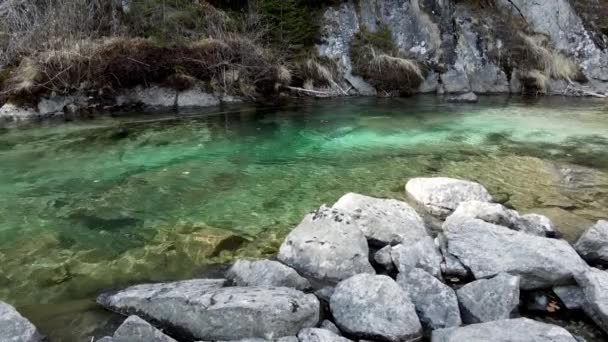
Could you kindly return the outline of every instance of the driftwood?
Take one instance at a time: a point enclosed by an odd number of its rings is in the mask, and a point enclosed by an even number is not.
[[[571,80],[567,80],[568,84],[567,88],[564,90],[564,94],[566,94],[571,93],[572,95],[579,96],[584,96],[600,98],[608,98],[608,94],[603,94],[583,89],[582,87],[577,87]]]

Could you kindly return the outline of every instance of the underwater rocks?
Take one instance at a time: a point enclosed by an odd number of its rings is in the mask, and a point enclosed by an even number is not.
[[[511,342],[515,341],[528,342],[543,342],[547,341],[558,342],[574,342],[578,341],[565,329],[554,325],[539,322],[525,318],[517,318],[470,325],[462,327],[444,329],[433,331],[432,338],[432,342],[484,342],[488,341],[499,342]]]
[[[422,328],[413,304],[404,290],[390,277],[381,275],[359,274],[343,281],[337,285],[334,293],[331,297],[330,304],[331,312],[338,326],[341,330],[357,337],[397,341],[413,339],[421,336]]]
[[[164,326],[178,335],[205,340],[234,340],[242,338],[264,338],[268,339],[294,335],[304,328],[315,326],[319,320],[319,302],[313,294],[306,294],[294,289],[282,287],[223,287],[224,280],[201,279],[173,283],[138,285],[113,293],[100,295],[97,302],[111,310],[124,314],[136,314]]]
[[[432,178],[415,178],[410,180],[406,185],[406,191],[407,195],[419,204],[430,214],[444,218],[453,212],[458,206],[462,202],[475,200],[483,202],[488,202],[492,201],[492,197],[484,187],[478,183],[450,178],[440,177],[434,177]]]
[[[576,243],[574,246],[578,253],[587,261],[591,263],[603,263],[608,264],[608,221],[601,220],[584,232],[584,233]]]
[[[573,284],[575,275],[584,271],[587,266],[573,248],[566,241],[536,236],[512,230],[506,227],[488,223],[481,220],[457,216],[450,216],[445,222],[443,227],[447,244],[447,253],[457,258],[473,275],[477,279],[494,276],[502,272],[521,276],[521,288],[529,290],[554,286]]]
[[[459,95],[451,96],[447,98],[447,102],[456,103],[474,103],[478,102],[478,97],[473,92],[469,92],[464,94]]]
[[[341,210],[324,207],[315,212],[306,216],[300,224],[289,233],[279,250],[278,260],[293,268],[302,275],[322,282],[335,283],[359,273],[376,273],[368,260],[369,251],[367,241],[356,220]]]
[[[411,244],[428,236],[422,220],[416,211],[406,203],[391,199],[380,199],[353,193],[349,193],[340,198],[332,207],[343,211],[349,213],[356,222],[369,241],[370,245],[375,245],[381,247],[388,245],[395,245],[401,243]]]
[[[43,341],[43,337],[32,323],[22,316],[17,311],[17,310],[10,305],[0,301],[0,341],[15,342],[39,342]]]

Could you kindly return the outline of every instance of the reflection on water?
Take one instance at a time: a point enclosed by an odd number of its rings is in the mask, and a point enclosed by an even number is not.
[[[285,107],[267,108],[244,106],[176,116],[153,114],[60,124],[37,124],[32,127],[0,129],[0,299],[18,305],[55,340],[83,340],[110,319],[89,302],[97,292],[135,282],[182,278],[198,274],[205,265],[227,262],[236,257],[272,255],[283,237],[306,213],[324,203],[331,203],[348,191],[382,197],[404,198],[403,186],[410,176],[446,175],[481,181],[500,201],[521,211],[536,211],[552,217],[567,239],[573,240],[592,222],[608,215],[608,109],[603,101],[553,98],[529,102],[501,97],[484,98],[476,105],[443,104],[432,96],[409,99],[357,99],[297,102]],[[69,332],[61,328],[68,322],[83,327]]]

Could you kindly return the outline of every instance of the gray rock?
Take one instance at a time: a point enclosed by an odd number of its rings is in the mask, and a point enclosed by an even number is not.
[[[583,291],[585,298],[585,304],[583,308],[586,314],[594,320],[598,326],[608,333],[608,271],[603,271],[596,268],[588,268],[587,271],[577,276],[577,281]]]
[[[471,91],[471,89],[468,77],[465,71],[455,69],[451,69],[446,72],[440,75],[440,77],[444,92],[449,94],[454,93],[466,93]]]
[[[295,335],[300,329],[314,326],[318,323],[320,306],[317,298],[311,294],[305,294],[297,290],[283,287],[236,287],[222,288],[224,280],[199,279],[172,283],[138,285],[114,293],[104,294],[98,297],[98,303],[111,310],[124,314],[136,314],[157,323],[162,323],[166,328],[194,338],[206,340],[233,340],[245,338],[263,338],[268,339]]]
[[[447,98],[447,102],[458,103],[477,103],[478,101],[478,97],[472,92],[468,92],[468,93],[452,96],[451,96]]]
[[[307,328],[300,331],[297,336],[300,342],[347,342],[352,341],[346,338],[340,336],[331,331],[323,329],[315,328]]]
[[[289,336],[285,337],[279,338],[272,342],[299,342],[299,339],[295,336]]]
[[[566,307],[567,309],[571,310],[582,309],[586,304],[585,295],[583,291],[579,286],[575,285],[571,285],[569,286],[562,286],[554,287],[553,291]]]
[[[333,294],[336,288],[329,286],[320,289],[314,292],[315,295],[321,300],[326,301],[324,302],[329,302],[331,297]]]
[[[584,234],[579,239],[574,246],[578,253],[587,261],[593,263],[608,263],[608,221],[601,220],[584,232]]]
[[[113,338],[108,336],[106,336],[101,338],[97,340],[95,341],[97,342],[114,342]]]
[[[461,202],[476,200],[484,202],[491,202],[492,198],[485,188],[478,183],[443,177],[436,177],[432,178],[414,178],[409,181],[406,186],[406,194],[415,201],[431,214],[444,218],[453,212]]]
[[[439,77],[436,72],[430,71],[427,76],[420,86],[418,87],[417,92],[420,93],[436,93],[438,90],[439,85],[438,80],[439,82]]]
[[[115,342],[176,342],[176,340],[164,334],[144,320],[134,315],[127,318],[115,332],[112,341]]]
[[[215,106],[220,104],[220,99],[214,95],[203,91],[197,88],[193,88],[183,91],[179,92],[177,95],[177,106],[181,108],[182,107],[202,107]]]
[[[334,333],[334,334],[341,335],[341,333],[338,327],[332,322],[328,320],[323,320],[319,326],[319,327],[323,329],[328,330]]]
[[[177,104],[177,92],[173,89],[155,86],[147,88],[138,86],[130,90],[127,90],[116,99],[117,105],[124,105],[141,103],[146,106],[155,107],[175,107]]]
[[[34,109],[26,107],[21,107],[17,105],[10,103],[5,103],[0,109],[0,121],[22,121],[29,120],[35,118],[39,116],[37,112]]]
[[[432,333],[432,342],[487,342],[489,341],[496,342],[576,342],[576,340],[568,331],[561,327],[554,325],[539,322],[526,318],[520,318],[516,319],[509,319],[470,325],[457,328],[451,328],[436,330]]]
[[[422,324],[426,329],[431,330],[458,326],[462,324],[457,297],[453,289],[446,285],[424,270],[415,268],[406,273],[400,273],[397,277],[397,282],[407,293],[414,304],[418,315]]]
[[[43,338],[39,333],[34,325],[25,318],[19,314],[15,308],[8,304],[0,301],[0,340],[8,342],[38,342],[43,340]]]
[[[393,270],[395,267],[392,260],[392,245],[388,245],[377,251],[374,255],[374,261],[379,265],[380,265],[389,271]]]
[[[516,312],[519,302],[519,277],[510,275],[506,273],[501,273],[490,279],[481,279],[465,285],[456,291],[459,303],[462,310],[462,316],[463,322],[467,324],[487,322],[511,318]]]
[[[458,259],[462,264],[470,270],[476,279],[487,278],[502,272],[520,276],[520,288],[529,290],[572,284],[575,275],[585,270],[587,266],[574,250],[566,241],[535,236],[488,223],[478,219],[474,219],[450,216],[446,221],[443,228],[447,242],[447,252]]]
[[[356,221],[359,227],[365,235],[371,245],[381,246],[390,245],[395,245],[401,243],[413,243],[423,238],[428,236],[422,220],[415,210],[406,203],[391,199],[380,199],[353,193],[348,193],[340,198],[333,206],[333,208],[349,213]]]
[[[451,216],[457,216],[480,219],[486,222],[506,227],[515,230],[538,236],[546,237],[552,227],[551,221],[544,216],[534,214],[523,217],[516,211],[508,209],[501,204],[476,201],[467,201],[461,203]]]
[[[422,330],[414,306],[403,289],[393,280],[388,276],[364,274],[358,274],[338,284],[330,302],[331,311],[339,328],[346,333],[363,338],[379,339],[391,341],[397,341],[413,339],[421,336]]]
[[[470,273],[462,263],[454,256],[447,252],[447,239],[443,233],[439,233],[436,239],[443,257],[443,261],[440,266],[441,271],[444,276],[449,277],[455,277],[460,279],[468,277]]]
[[[413,244],[407,246],[402,244],[393,247],[391,251],[392,261],[400,273],[407,273],[413,268],[420,268],[441,280],[441,270],[442,256],[438,248],[435,244],[433,238],[427,237]]]
[[[322,282],[334,283],[359,273],[376,273],[368,260],[368,245],[364,234],[359,228],[357,221],[352,219],[346,212],[333,208],[321,207],[317,212],[307,215],[299,225],[289,233],[279,250],[278,259],[285,264],[293,268],[301,274]]]
[[[311,287],[309,281],[297,274],[295,270],[276,261],[266,260],[251,261],[245,260],[238,260],[229,270],[226,275],[227,279],[231,280],[238,286],[264,286],[291,287],[300,290],[305,290]]]

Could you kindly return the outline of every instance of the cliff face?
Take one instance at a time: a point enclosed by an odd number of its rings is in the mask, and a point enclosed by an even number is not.
[[[578,95],[591,92],[605,92],[608,88],[608,54],[605,47],[606,36],[601,32],[591,31],[594,25],[586,25],[573,4],[567,0],[543,1],[515,0],[473,1],[433,0],[361,0],[357,2],[351,0],[326,10],[323,23],[322,42],[317,46],[320,55],[332,58],[339,62],[343,69],[345,82],[363,94],[373,93],[373,88],[353,73],[349,48],[356,34],[362,30],[373,32],[386,28],[390,29],[395,44],[401,53],[425,66],[426,78],[416,92],[459,93],[471,91],[481,93],[534,92],[538,93]]]

